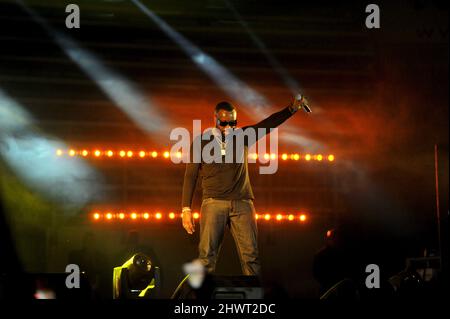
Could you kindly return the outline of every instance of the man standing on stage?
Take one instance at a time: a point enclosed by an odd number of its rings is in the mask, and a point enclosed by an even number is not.
[[[240,162],[225,163],[221,162],[206,163],[203,158],[199,164],[192,161],[186,164],[182,197],[182,224],[186,231],[191,235],[195,230],[194,220],[191,208],[192,200],[199,171],[201,176],[203,193],[200,214],[200,228],[199,259],[209,273],[214,272],[224,233],[226,226],[229,226],[236,245],[241,265],[244,275],[260,275],[260,265],[257,242],[257,231],[253,201],[254,197],[249,179],[247,157],[249,144],[244,143],[244,160]],[[231,129],[235,129],[237,125],[237,115],[236,108],[228,102],[220,102],[215,108],[215,126],[212,130],[216,132],[212,137],[221,147],[221,155],[225,157],[226,133]],[[252,126],[242,127],[242,132],[251,129],[258,131],[262,129],[267,131],[280,125],[302,107],[309,111],[305,97],[300,96],[292,101],[290,105]],[[206,142],[200,137],[202,150]]]

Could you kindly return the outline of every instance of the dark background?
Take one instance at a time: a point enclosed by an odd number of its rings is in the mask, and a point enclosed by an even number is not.
[[[448,11],[443,1],[387,1],[378,3],[381,10],[381,29],[366,29],[365,2],[338,2],[231,1],[254,33],[299,84],[311,101],[312,115],[297,114],[288,121],[290,125],[300,128],[303,135],[321,144],[321,149],[313,150],[289,143],[281,137],[279,149],[286,152],[334,154],[337,160],[332,163],[281,162],[276,175],[258,175],[256,163],[251,165],[252,182],[256,197],[255,205],[259,212],[306,211],[309,217],[306,224],[282,224],[259,222],[261,256],[265,278],[278,282],[293,297],[317,298],[318,288],[311,271],[313,254],[322,246],[326,230],[348,220],[358,224],[367,246],[362,247],[382,268],[382,275],[388,276],[403,269],[405,257],[416,257],[437,248],[434,147],[439,149],[440,209],[444,226],[448,215]],[[160,160],[100,160],[86,158],[104,177],[104,197],[70,212],[42,196],[15,175],[6,161],[1,162],[3,198],[14,243],[26,272],[62,272],[72,256],[92,255],[92,266],[101,276],[101,295],[108,298],[112,267],[123,263],[133,247],[125,243],[131,229],[139,232],[138,249],[147,251],[162,267],[164,296],[169,296],[182,277],[181,264],[196,256],[197,234],[190,238],[177,223],[94,223],[88,215],[94,207],[142,207],[152,210],[179,210],[184,167]],[[14,1],[0,1],[0,88],[30,112],[40,131],[62,140],[73,148],[99,148],[164,149],[171,145],[171,140],[147,134],[128,118],[64,52],[38,23]],[[253,105],[240,105],[214,84],[164,32],[129,1],[76,1],[81,10],[81,29],[68,29],[64,27],[66,1],[30,1],[25,3],[57,30],[73,38],[79,45],[93,53],[107,66],[138,86],[158,107],[158,111],[175,126],[191,128],[192,119],[201,119],[205,127],[211,125],[213,107],[218,101],[229,100],[244,109]],[[276,111],[288,104],[293,95],[223,1],[143,1],[149,8],[172,27],[214,58],[237,77],[268,98],[273,104],[271,111]],[[232,238],[227,235],[217,271],[224,274],[240,273],[240,269]],[[239,125],[251,124],[263,118],[239,112]],[[199,196],[194,201],[198,210]]]

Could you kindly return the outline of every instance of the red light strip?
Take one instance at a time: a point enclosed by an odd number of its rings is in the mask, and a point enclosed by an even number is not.
[[[95,221],[104,221],[108,222],[117,221],[158,221],[174,221],[181,218],[183,214],[174,212],[164,213],[159,212],[151,213],[145,211],[141,212],[133,211],[129,212],[119,211],[120,212],[110,211],[101,212],[99,211],[95,211],[90,214],[91,219]],[[306,222],[309,218],[308,214],[302,213],[272,214],[267,213],[255,213],[255,219],[265,221],[280,222],[284,221],[293,222],[297,221]],[[201,215],[197,212],[193,212],[194,219],[199,219]]]
[[[180,151],[172,154],[168,151],[160,151],[130,150],[122,149],[118,150],[106,149],[93,149],[95,150],[81,149],[78,150],[74,149],[64,150],[58,149],[55,154],[59,157],[66,156],[73,157],[77,157],[111,158],[128,159],[132,158],[145,159],[155,159],[159,158],[170,159],[171,155],[181,159],[183,155]],[[306,161],[331,162],[335,161],[335,155],[331,154],[327,155],[317,154],[313,154],[283,153],[278,155],[274,153],[265,153],[263,156],[264,160],[273,160],[278,159],[282,161],[297,161],[302,160]],[[258,154],[252,153],[247,157],[255,160],[259,158]]]

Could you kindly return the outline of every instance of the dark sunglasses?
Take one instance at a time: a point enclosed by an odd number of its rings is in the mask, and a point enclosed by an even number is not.
[[[237,120],[231,121],[221,121],[217,119],[218,126],[219,125],[223,127],[226,127],[228,125],[231,127],[235,127],[237,124]]]

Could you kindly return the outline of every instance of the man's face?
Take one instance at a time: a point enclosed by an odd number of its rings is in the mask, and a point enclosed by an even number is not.
[[[236,110],[230,111],[228,111],[221,109],[216,113],[215,112],[215,117],[216,127],[222,131],[220,132],[224,132],[226,128],[233,128],[236,126],[237,122],[237,114]]]

